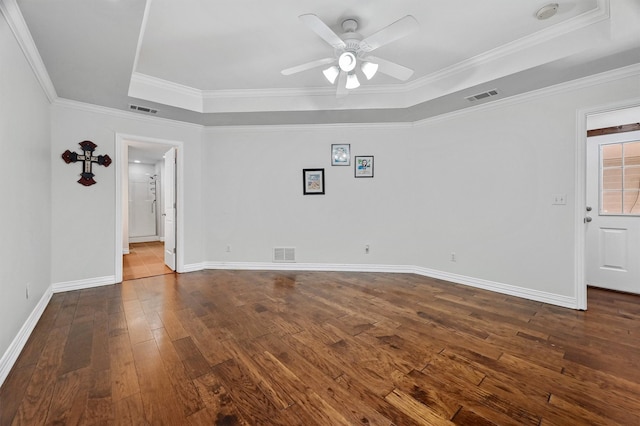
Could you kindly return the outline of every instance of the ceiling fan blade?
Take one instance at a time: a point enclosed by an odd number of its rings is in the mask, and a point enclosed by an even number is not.
[[[385,74],[402,81],[406,81],[413,75],[414,71],[411,69],[398,64],[378,57],[368,56],[365,60],[375,63],[379,65],[378,71]]]
[[[366,52],[370,52],[384,45],[388,44],[405,36],[418,29],[419,25],[418,21],[412,15],[406,15],[406,16],[398,20],[386,27],[366,38],[360,41],[360,48]]]
[[[335,58],[324,58],[322,59],[316,60],[289,68],[282,70],[281,73],[286,76],[318,67],[324,65],[329,64],[335,61]]]
[[[348,93],[348,89],[346,88],[347,78],[347,73],[344,71],[340,71],[340,74],[338,78],[337,85],[337,90],[336,95],[338,98],[346,96]]]
[[[300,16],[299,15],[299,19],[313,31],[329,44],[336,49],[346,48],[346,43],[321,20],[317,16],[313,14],[305,14]]]

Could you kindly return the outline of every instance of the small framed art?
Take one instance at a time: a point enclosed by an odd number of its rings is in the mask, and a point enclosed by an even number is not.
[[[355,178],[361,178],[365,177],[372,178],[374,175],[374,156],[355,156]]]
[[[331,144],[331,162],[332,166],[350,166],[350,144]]]
[[[320,195],[325,193],[324,176],[324,169],[303,169],[303,195]]]

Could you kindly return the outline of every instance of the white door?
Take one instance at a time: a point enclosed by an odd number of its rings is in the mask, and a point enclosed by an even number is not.
[[[175,271],[176,267],[176,204],[176,148],[172,148],[166,152],[164,157],[165,169],[163,180],[164,184],[164,234],[165,264],[171,269]]]
[[[586,234],[586,280],[588,285],[615,290],[640,294],[640,132],[629,132],[587,138],[587,205],[585,214]]]

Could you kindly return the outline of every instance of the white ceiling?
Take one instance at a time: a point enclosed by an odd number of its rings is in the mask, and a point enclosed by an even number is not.
[[[158,109],[158,116],[207,125],[324,123],[329,122],[409,122],[475,105],[464,97],[497,88],[499,99],[640,62],[640,0],[559,0],[559,14],[547,20],[536,20],[535,12],[549,2],[536,0],[450,0],[435,2],[415,0],[376,1],[366,0],[279,0],[275,1],[237,0],[225,2],[205,0],[0,0],[17,3],[57,93],[62,98],[126,110],[131,103]],[[315,14],[337,33],[341,33],[341,22],[346,18],[358,19],[358,32],[365,38],[405,15],[415,16],[421,27],[408,36],[376,50],[375,55],[412,68],[416,73],[404,83],[380,73],[340,100],[322,74],[321,67],[285,77],[280,70],[332,55],[334,50],[297,18],[306,12]]]

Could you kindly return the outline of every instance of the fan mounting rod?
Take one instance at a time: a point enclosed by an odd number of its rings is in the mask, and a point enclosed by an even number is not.
[[[347,19],[342,22],[342,27],[344,32],[346,33],[350,32],[354,32],[357,30],[358,24],[357,20],[353,19]]]

